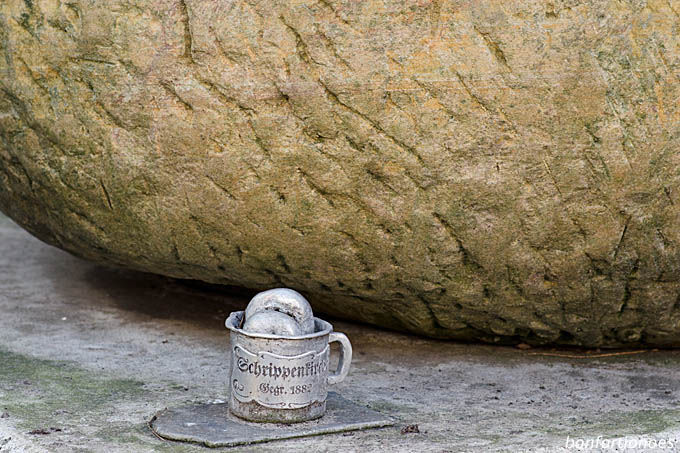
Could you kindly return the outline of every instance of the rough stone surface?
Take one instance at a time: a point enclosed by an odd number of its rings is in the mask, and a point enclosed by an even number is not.
[[[679,140],[680,1],[632,1],[575,0],[492,2],[419,0],[225,0],[5,0],[0,3],[0,208],[36,236],[85,258],[173,276],[263,289],[284,285],[303,291],[318,311],[420,333],[449,338],[615,346],[637,343],[680,346],[680,205]]]
[[[667,453],[679,451],[680,441],[680,351],[606,351],[543,348],[523,349],[491,345],[472,345],[426,339],[333,320],[334,327],[350,336],[355,352],[348,378],[332,388],[347,400],[398,419],[396,427],[289,440],[225,450],[209,450],[195,445],[164,441],[153,436],[147,424],[156,412],[198,403],[223,402],[228,398],[229,341],[224,324],[225,312],[244,309],[252,295],[192,290],[170,279],[122,270],[111,270],[72,257],[44,245],[16,227],[2,224],[0,215],[0,451],[4,453],[212,453],[298,453],[302,452],[399,453],[565,453],[584,452]],[[598,438],[675,442],[675,448],[566,449],[568,438],[594,441]],[[406,428],[417,424],[419,433]]]

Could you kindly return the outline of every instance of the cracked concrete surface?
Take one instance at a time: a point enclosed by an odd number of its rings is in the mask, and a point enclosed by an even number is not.
[[[0,216],[0,452],[205,452],[205,448],[159,440],[148,431],[146,423],[156,411],[192,402],[225,399],[227,375],[227,333],[222,324],[229,311],[245,307],[250,294],[241,290],[207,287],[151,275],[105,268],[75,258],[36,240],[8,220]],[[680,351],[651,351],[597,358],[597,352],[577,350],[521,349],[430,340],[336,321],[336,330],[347,333],[354,345],[355,357],[349,379],[334,388],[346,398],[399,418],[395,428],[278,442],[232,450],[237,451],[326,451],[469,452],[564,451],[567,438],[643,436],[656,439],[678,439],[680,428]],[[420,433],[401,434],[402,427],[417,423]],[[580,358],[554,357],[565,354]]]

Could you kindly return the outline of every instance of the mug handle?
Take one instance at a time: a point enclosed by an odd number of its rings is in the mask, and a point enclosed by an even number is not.
[[[332,385],[342,382],[349,372],[350,365],[352,358],[352,347],[348,338],[343,333],[330,332],[329,343],[335,342],[339,342],[341,346],[341,353],[338,368],[336,371],[328,376],[328,383]]]

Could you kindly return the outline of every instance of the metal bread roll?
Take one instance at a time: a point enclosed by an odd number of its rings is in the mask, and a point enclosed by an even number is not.
[[[299,336],[304,335],[299,325],[295,319],[283,313],[275,311],[261,311],[246,318],[243,330],[247,332],[254,333],[271,334],[281,336]]]
[[[299,292],[285,288],[276,288],[258,294],[252,298],[245,311],[246,324],[249,318],[260,312],[271,311],[283,313],[293,318],[299,325],[303,335],[315,332],[315,324],[312,309],[308,301]]]

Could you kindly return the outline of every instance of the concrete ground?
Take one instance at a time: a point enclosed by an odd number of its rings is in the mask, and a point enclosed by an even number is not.
[[[153,414],[166,407],[227,398],[227,333],[222,323],[229,312],[247,305],[248,292],[222,291],[139,273],[108,269],[80,260],[37,241],[5,218],[0,216],[0,452],[208,452],[207,448],[157,439],[146,426]],[[356,352],[349,379],[334,388],[346,398],[398,418],[398,425],[392,428],[270,443],[230,451],[402,451],[406,452],[479,451],[561,451],[599,437],[648,443],[646,448],[632,448],[628,451],[680,451],[680,351],[633,351],[629,354],[608,355],[611,351],[524,349],[433,341],[336,321],[335,328],[349,336]],[[419,433],[401,433],[404,426],[418,424]],[[587,451],[623,451],[599,447]]]

